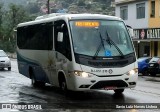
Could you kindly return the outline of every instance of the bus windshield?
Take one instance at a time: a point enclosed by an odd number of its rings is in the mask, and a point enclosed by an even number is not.
[[[73,20],[75,21],[70,21],[71,31],[73,41],[73,45],[74,51],[75,53],[83,55],[92,56],[104,57],[119,56],[126,55],[134,52],[130,37],[124,24],[122,21],[112,20]]]

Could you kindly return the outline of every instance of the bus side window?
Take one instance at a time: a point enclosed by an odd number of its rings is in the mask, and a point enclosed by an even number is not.
[[[69,38],[68,29],[66,24],[65,21],[61,20],[57,21],[53,24],[55,24],[54,26],[54,30],[55,44],[55,50],[63,54],[67,58],[71,61],[72,60],[71,53],[71,48]]]

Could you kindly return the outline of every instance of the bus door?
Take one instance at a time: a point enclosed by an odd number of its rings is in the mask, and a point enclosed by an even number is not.
[[[58,78],[58,71],[62,71],[68,73],[68,69],[69,65],[68,65],[69,63],[68,62],[72,60],[71,54],[71,50],[69,38],[68,29],[66,24],[65,21],[61,20],[59,20],[54,22],[54,39],[55,51],[54,55],[55,59],[54,58],[56,70],[57,73],[55,74],[56,73],[51,73],[52,81],[53,79],[53,84],[58,86],[59,85]]]

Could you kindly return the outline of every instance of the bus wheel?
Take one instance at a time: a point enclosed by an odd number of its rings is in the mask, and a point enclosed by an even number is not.
[[[36,81],[35,77],[33,76],[35,75],[32,75],[31,80],[32,85],[35,87],[44,87],[45,85],[45,83],[41,81]]]
[[[67,89],[66,83],[67,82],[63,81],[61,87],[63,91],[66,91]]]
[[[63,77],[61,76],[59,80],[59,82],[61,90],[65,92],[66,94],[67,90],[67,84],[65,79],[63,75]]]
[[[61,89],[65,92],[67,92],[67,85],[65,80],[64,78],[61,82]]]
[[[32,87],[33,85],[34,87],[38,85],[38,81],[36,81],[36,79],[34,75],[33,71],[30,67],[29,72],[29,73],[31,80]]]
[[[117,89],[113,91],[117,94],[122,94],[124,91],[124,89]]]
[[[38,83],[35,78],[34,75],[31,75],[31,83],[34,87],[38,85]]]

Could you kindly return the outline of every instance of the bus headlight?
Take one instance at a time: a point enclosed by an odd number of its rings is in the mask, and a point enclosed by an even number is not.
[[[138,73],[138,69],[136,68],[131,70],[126,74],[129,75],[133,75],[137,73]]]
[[[88,73],[81,71],[74,71],[74,74],[78,76],[80,76],[84,78],[90,77],[92,76]]]

